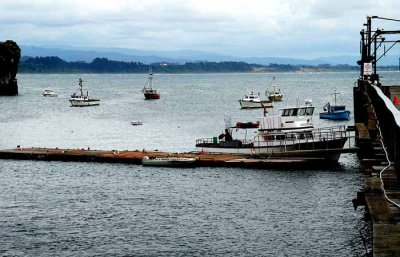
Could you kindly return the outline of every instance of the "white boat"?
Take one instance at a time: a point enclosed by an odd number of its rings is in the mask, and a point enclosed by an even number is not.
[[[140,120],[134,120],[136,121],[131,121],[131,125],[138,126],[139,125],[143,125],[143,122]]]
[[[142,165],[147,166],[169,166],[173,167],[180,166],[191,166],[196,160],[196,158],[178,157],[152,157],[144,156],[142,159]]]
[[[272,89],[273,90],[266,91],[266,95],[267,95],[270,101],[282,101],[283,99],[283,95],[280,91],[280,89],[278,90],[276,90],[275,76],[274,75],[271,83]]]
[[[79,82],[79,87],[77,91],[73,94],[69,100],[71,104],[72,107],[79,107],[96,106],[100,104],[100,100],[98,99],[90,98],[87,90],[86,95],[83,91],[82,86],[83,81],[80,77]]]
[[[53,89],[48,88],[44,90],[42,94],[44,95],[42,96],[49,97],[56,97],[59,95],[52,90]]]
[[[264,157],[291,157],[314,158],[337,162],[344,145],[349,136],[349,133],[344,126],[315,129],[312,123],[312,116],[314,111],[314,107],[310,105],[305,105],[301,106],[288,107],[280,109],[280,114],[273,116],[267,115],[260,118],[259,126],[256,129],[254,137],[241,139],[235,139],[228,141],[219,140],[219,137],[208,138],[204,138],[196,140],[196,146],[201,152],[216,153],[223,153],[247,155],[258,155]],[[245,128],[249,130],[254,128]]]
[[[240,99],[239,101],[241,108],[245,109],[248,108],[272,108],[273,106],[273,102],[268,100],[261,100],[260,97],[260,93],[256,94],[255,95],[252,91],[249,95],[245,95],[244,98]]]

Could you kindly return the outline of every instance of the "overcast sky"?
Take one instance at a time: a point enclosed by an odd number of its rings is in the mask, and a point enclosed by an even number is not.
[[[0,0],[0,41],[11,39],[22,45],[49,46],[102,47],[117,47],[147,50],[176,50],[189,49],[237,56],[286,57],[309,58],[342,55],[359,55],[359,32],[368,15],[374,15],[393,18],[400,18],[400,4],[398,0],[333,0],[197,0],[61,0]],[[392,23],[383,26],[400,29],[400,23]]]

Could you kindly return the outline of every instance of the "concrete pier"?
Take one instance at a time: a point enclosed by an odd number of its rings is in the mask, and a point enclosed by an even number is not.
[[[392,99],[397,95],[393,95],[394,90],[384,87],[379,88],[365,81],[360,81],[361,85],[354,89],[356,140],[356,144],[359,148],[358,155],[361,162],[367,175],[365,179],[363,192],[359,192],[357,198],[353,202],[356,208],[359,205],[365,205],[366,210],[372,222],[372,249],[371,256],[380,256],[384,257],[393,256],[400,256],[400,207],[400,193],[399,174],[396,163],[400,160],[397,157],[399,143],[397,139],[398,132],[397,131],[398,127],[393,117],[398,114],[392,111],[398,112],[395,108],[391,108],[390,98],[385,99],[388,92],[392,92],[390,96]],[[364,86],[369,89],[364,91]],[[386,96],[382,93],[386,91]]]

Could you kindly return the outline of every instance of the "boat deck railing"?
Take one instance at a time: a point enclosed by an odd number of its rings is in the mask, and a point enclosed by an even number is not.
[[[356,136],[349,131],[348,131],[344,125],[338,126],[322,128],[299,132],[272,132],[260,134],[254,137],[254,140],[242,140],[224,141],[220,140],[216,137],[210,138],[203,138],[196,140],[196,147],[227,147],[231,148],[254,147],[264,147],[279,148],[279,151],[308,150],[323,149],[342,148],[345,144],[347,140],[350,148],[351,146],[351,140],[348,140]],[[292,145],[296,145],[296,149],[293,149]]]
[[[267,134],[254,136],[254,146],[262,147],[260,146],[279,148],[279,152],[283,150],[283,152],[297,150],[308,150],[325,149],[342,148],[348,140],[349,147],[351,147],[351,139],[356,136],[349,131],[348,131],[344,125],[338,126],[322,128],[299,132],[271,132]],[[296,144],[296,149],[290,148],[288,147]]]

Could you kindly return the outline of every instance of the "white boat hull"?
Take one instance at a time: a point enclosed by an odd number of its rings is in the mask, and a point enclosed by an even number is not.
[[[72,107],[81,107],[96,106],[100,104],[100,100],[95,99],[83,100],[79,100],[72,99],[68,100],[70,101]]]
[[[332,161],[338,161],[341,152],[345,143],[349,137],[348,132],[338,127],[336,131],[336,128],[312,130],[307,131],[266,133],[256,137],[250,141],[242,140],[218,141],[217,137],[213,138],[200,139],[196,141],[196,147],[200,152],[211,153],[237,154],[240,155],[257,155],[271,157],[305,157],[320,158]]]
[[[245,109],[252,108],[271,108],[273,107],[273,103],[269,101],[260,101],[262,102],[249,101],[239,100],[241,107],[241,108]]]
[[[56,97],[59,96],[55,93],[43,93],[43,96],[48,97]]]

